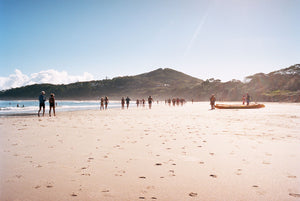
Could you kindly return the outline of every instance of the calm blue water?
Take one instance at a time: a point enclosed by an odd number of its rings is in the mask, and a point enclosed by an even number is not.
[[[37,114],[39,107],[39,101],[37,100],[10,100],[8,101],[4,100],[0,100],[0,115],[2,116],[18,114],[20,115],[25,114]],[[56,100],[57,105],[56,108],[56,112],[65,111],[87,110],[92,109],[99,109],[100,107],[100,102],[98,101],[62,101]],[[108,105],[108,108],[114,108],[121,107],[120,102],[121,101],[110,101]],[[46,102],[45,112],[49,112],[49,102]]]

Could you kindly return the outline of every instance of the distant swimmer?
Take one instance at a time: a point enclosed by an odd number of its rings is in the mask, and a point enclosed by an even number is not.
[[[45,91],[42,91],[39,97],[39,107],[38,116],[40,116],[41,107],[42,109],[43,107],[43,117],[45,113],[45,103],[46,99],[45,95]]]
[[[49,107],[50,105],[49,110],[49,116],[51,116],[51,109],[53,109],[53,113],[55,117],[56,113],[55,115],[55,100],[54,95],[55,97],[54,93],[52,93],[50,94],[49,103]]]
[[[154,99],[150,96],[149,95],[148,100],[149,109],[151,109],[153,100]]]
[[[104,100],[105,104],[105,109],[107,109],[109,101],[108,97],[106,95]]]
[[[215,103],[216,99],[213,93],[212,96],[210,98],[210,103],[212,111],[214,108],[215,110]]]
[[[122,109],[124,109],[125,101],[124,97],[121,98],[121,103]]]
[[[100,102],[100,110],[104,110],[104,99],[105,98],[101,97]]]
[[[131,99],[127,96],[126,100],[127,110],[129,108],[129,104]]]

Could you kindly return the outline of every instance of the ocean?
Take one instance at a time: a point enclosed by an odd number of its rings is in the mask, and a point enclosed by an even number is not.
[[[39,101],[37,100],[0,100],[0,116],[21,115],[36,115],[39,109]],[[57,105],[56,108],[56,112],[65,111],[87,110],[91,109],[91,110],[100,108],[100,101],[90,101],[60,100],[56,100]],[[108,108],[114,108],[121,107],[120,101],[110,101],[108,105]],[[46,103],[45,112],[49,112],[49,102],[47,101]]]

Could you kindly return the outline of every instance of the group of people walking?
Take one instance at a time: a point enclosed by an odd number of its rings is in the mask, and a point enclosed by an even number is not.
[[[123,110],[125,107],[125,103],[126,101],[126,106],[128,110],[131,99],[127,96],[126,100],[123,96],[121,99],[121,105]],[[145,105],[145,99],[137,99],[136,102],[137,107],[139,107],[140,102],[144,107]],[[150,95],[148,98],[148,104],[150,110],[152,107],[153,99]]]
[[[42,91],[39,97],[39,107],[38,116],[40,116],[40,113],[43,108],[43,114],[42,114],[44,117],[45,113],[45,104],[46,100],[45,91]],[[51,112],[53,109],[53,113],[55,117],[55,97],[54,93],[51,93],[49,99],[49,116],[51,116]]]
[[[176,98],[170,99],[170,98],[166,100],[165,99],[165,104],[169,103],[168,104],[170,107],[172,102],[173,106],[177,105],[178,106],[181,104],[182,107],[185,102],[186,104],[186,100],[182,98]]]

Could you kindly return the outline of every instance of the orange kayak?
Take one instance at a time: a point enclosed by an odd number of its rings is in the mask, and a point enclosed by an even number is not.
[[[266,106],[263,104],[255,104],[245,105],[241,105],[225,104],[216,104],[215,107],[219,109],[254,109],[263,108]]]

